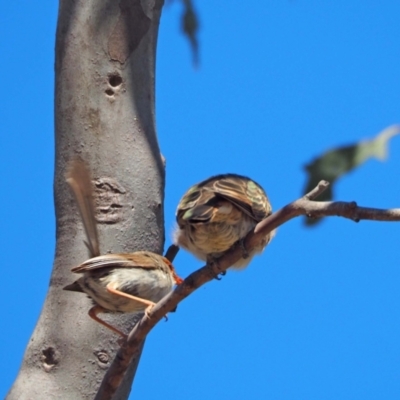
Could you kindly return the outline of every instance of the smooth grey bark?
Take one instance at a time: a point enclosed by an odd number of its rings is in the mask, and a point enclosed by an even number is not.
[[[65,173],[69,161],[77,156],[85,160],[91,169],[96,189],[96,202],[101,252],[130,252],[138,250],[162,251],[164,240],[163,217],[164,169],[155,131],[154,98],[155,49],[163,0],[60,0],[56,42],[55,85],[55,116],[56,156],[54,181],[57,234],[56,254],[49,290],[40,318],[29,342],[19,374],[7,397],[8,400],[41,399],[93,399],[106,369],[118,349],[118,337],[89,318],[87,314],[92,302],[83,295],[61,290],[75,279],[69,269],[89,258],[84,242],[85,236],[76,205],[65,181]],[[127,399],[132,381],[139,359],[132,363],[131,369],[115,399]],[[133,325],[132,315],[102,315],[126,331]]]

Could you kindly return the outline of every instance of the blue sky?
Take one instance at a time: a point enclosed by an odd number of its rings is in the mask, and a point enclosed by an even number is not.
[[[175,207],[187,187],[215,173],[232,172],[248,175],[265,187],[275,210],[300,196],[306,181],[303,166],[328,148],[371,137],[387,126],[400,122],[399,36],[398,19],[400,4],[396,1],[327,1],[303,0],[261,1],[249,0],[245,2],[195,2],[200,16],[200,68],[192,69],[190,47],[179,31],[180,4],[176,2],[164,8],[157,55],[157,123],[160,146],[167,160],[167,180],[165,210],[167,237],[173,229]],[[355,222],[332,217],[313,229],[306,229],[299,218],[282,226],[269,248],[244,271],[228,273],[222,280],[209,283],[180,305],[167,323],[160,323],[148,338],[131,398],[220,399],[398,399],[400,395],[400,306],[399,223]],[[52,188],[54,157],[53,119],[54,41],[57,12],[57,2],[1,2],[0,18],[2,95],[0,99],[1,120],[0,153],[2,191],[1,268],[3,281],[0,299],[3,305],[0,349],[3,359],[0,397],[6,394],[16,375],[27,343],[37,321],[48,286],[55,245],[55,226]],[[392,139],[389,159],[384,163],[372,160],[343,179],[335,189],[336,198],[367,206],[386,208],[400,207],[398,172],[400,168],[400,138]],[[203,264],[181,251],[174,264],[183,277]]]

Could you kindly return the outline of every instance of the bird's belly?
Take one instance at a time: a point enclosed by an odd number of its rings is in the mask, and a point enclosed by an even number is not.
[[[193,253],[200,259],[206,260],[207,255],[217,255],[226,251],[236,242],[243,237],[253,228],[255,224],[253,220],[242,219],[236,223],[231,224],[225,223],[218,223],[196,224],[196,226],[187,226],[183,229],[186,231],[181,233],[188,236],[184,243],[179,243],[182,247],[186,247],[189,251]]]
[[[113,288],[117,290],[142,299],[156,303],[172,290],[173,284],[171,277],[161,270],[153,270],[137,268],[120,268],[112,271],[106,276],[97,275],[91,272],[90,277],[86,276],[80,279],[84,280],[82,288],[95,302],[104,308],[111,311],[128,312],[139,312],[144,310],[148,305],[142,302],[131,299],[109,292],[106,287],[111,283]]]

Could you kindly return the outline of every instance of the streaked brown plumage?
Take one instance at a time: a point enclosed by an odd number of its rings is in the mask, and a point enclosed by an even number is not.
[[[176,211],[177,227],[174,233],[174,243],[192,253],[200,259],[205,260],[219,257],[236,242],[243,239],[251,229],[273,212],[268,197],[261,186],[249,178],[234,173],[214,176],[191,187],[183,196]],[[242,258],[231,267],[234,268],[245,268],[254,255],[261,252],[273,237],[274,232],[270,232],[264,239],[246,258]]]
[[[173,265],[164,257],[148,251],[139,251],[132,253],[99,255],[98,237],[92,195],[92,186],[89,172],[86,166],[82,161],[74,160],[68,170],[66,178],[74,193],[84,225],[88,241],[87,246],[91,253],[92,258],[73,268],[72,272],[83,274],[83,276],[73,283],[63,288],[67,290],[84,292],[97,304],[89,310],[89,316],[101,324],[122,336],[127,336],[116,328],[99,318],[97,314],[104,311],[135,312],[147,311],[159,300],[172,290],[173,285],[181,283],[182,279],[176,275]]]

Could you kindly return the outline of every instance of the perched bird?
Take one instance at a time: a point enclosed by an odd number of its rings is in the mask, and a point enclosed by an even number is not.
[[[223,174],[214,176],[191,187],[181,199],[176,211],[177,227],[174,233],[174,243],[192,253],[201,260],[206,260],[218,258],[236,242],[244,239],[248,232],[254,228],[259,222],[267,217],[273,212],[267,195],[261,186],[249,178],[234,174]],[[254,255],[261,252],[273,237],[274,231],[265,236],[261,243],[248,254],[244,251],[244,257],[237,261],[231,268],[245,268]]]
[[[177,276],[171,263],[165,258],[157,254],[146,251],[138,251],[133,253],[123,254],[108,254],[89,259],[70,271],[83,274],[78,280],[63,289],[67,290],[78,291],[86,293],[97,304],[89,310],[89,316],[103,325],[124,337],[127,336],[118,329],[99,318],[97,314],[106,310],[117,312],[147,312],[172,289],[173,285],[181,283],[182,279]]]
[[[81,160],[74,160],[67,173],[66,178],[75,196],[84,225],[88,241],[87,246],[91,254],[92,258],[73,268],[72,272],[83,274],[78,280],[63,289],[67,290],[84,292],[96,303],[89,311],[89,316],[98,322],[121,336],[126,337],[120,330],[97,317],[99,313],[108,311],[121,312],[148,312],[158,301],[171,291],[174,284],[180,284],[183,280],[178,277],[173,266],[168,259],[157,254],[147,251],[139,251],[132,253],[99,255],[98,235],[94,211],[91,180],[89,170]]]

